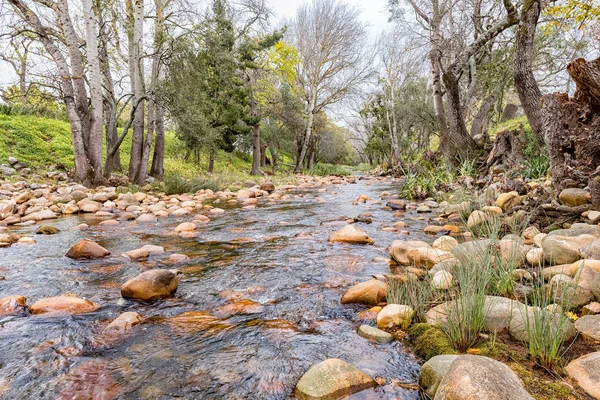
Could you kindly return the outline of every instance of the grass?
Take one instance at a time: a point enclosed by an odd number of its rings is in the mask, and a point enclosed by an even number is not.
[[[352,174],[352,168],[348,166],[327,164],[323,163],[317,163],[312,170],[305,171],[306,174],[316,176],[348,176]]]
[[[412,275],[407,274],[407,279],[405,280],[391,277],[388,281],[388,287],[387,302],[391,304],[410,305],[414,311],[413,320],[420,322],[425,321],[425,314],[429,309],[435,292],[428,274],[424,280],[415,279]]]
[[[0,163],[7,162],[8,157],[12,156],[25,163],[34,170],[44,170],[52,165],[61,164],[70,169],[74,168],[70,126],[65,120],[37,116],[34,109],[25,107],[5,106],[0,109]],[[185,145],[176,137],[174,131],[165,133],[165,169],[164,186],[168,192],[175,193],[178,187],[191,191],[196,188],[226,189],[246,180],[260,181],[262,178],[250,175],[251,160],[247,154],[218,152],[215,162],[215,174],[207,174],[208,156],[202,156],[198,163],[191,157],[187,159]],[[131,134],[125,138],[121,147],[121,161],[125,172],[128,168],[131,139]],[[283,171],[269,178],[275,183],[293,183],[296,179]]]

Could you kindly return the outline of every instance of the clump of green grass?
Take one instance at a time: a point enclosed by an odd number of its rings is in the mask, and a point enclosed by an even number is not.
[[[448,184],[454,182],[456,177],[449,165],[443,160],[437,163],[433,163],[425,160],[420,160],[403,170],[404,181],[400,189],[400,194],[403,198],[412,199],[421,199],[433,196],[439,186]]]
[[[202,177],[190,178],[186,178],[175,175],[166,175],[162,181],[161,189],[168,195],[188,193],[194,193],[200,190],[207,189],[215,191],[220,190],[219,184],[215,179]]]
[[[410,305],[414,311],[413,320],[420,322],[425,321],[425,315],[430,307],[436,292],[431,283],[431,278],[427,274],[425,279],[420,280],[407,273],[405,278],[401,279],[392,277],[388,280],[388,287],[387,302],[391,304]]]
[[[543,367],[558,372],[563,372],[563,357],[565,352],[564,348],[570,323],[569,317],[564,312],[570,309],[577,281],[566,283],[559,283],[560,291],[544,285],[543,281],[537,283],[530,296],[526,301],[526,305],[521,312],[526,324],[525,328],[527,332],[528,340],[526,346],[531,357]],[[549,305],[558,306],[556,312],[547,309]],[[538,276],[542,275],[540,270]]]

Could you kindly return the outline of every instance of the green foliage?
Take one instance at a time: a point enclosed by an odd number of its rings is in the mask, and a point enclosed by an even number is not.
[[[162,181],[161,189],[168,195],[187,193],[194,193],[203,189],[209,189],[215,191],[220,190],[219,184],[212,178],[201,177],[187,178],[175,175],[165,175]]]
[[[412,199],[423,199],[434,195],[436,190],[440,185],[452,183],[457,178],[449,167],[443,160],[436,164],[426,160],[418,160],[404,171],[404,181],[400,189],[400,194],[403,198]]]
[[[410,305],[414,311],[413,320],[420,322],[426,320],[426,313],[429,309],[435,294],[435,291],[428,276],[423,280],[416,279],[411,275],[407,274],[406,279],[390,278],[388,282],[388,289],[387,300],[388,304]]]
[[[28,115],[18,115],[10,113],[10,115],[0,114],[0,161],[6,160],[9,156],[13,156],[32,167],[46,167],[50,165],[62,164],[71,169],[74,165],[70,131],[70,125],[64,121]],[[12,112],[15,107],[11,107]]]
[[[312,170],[306,171],[307,174],[317,176],[348,176],[352,174],[350,168],[346,166],[341,165],[337,165],[322,163],[317,163]]]
[[[19,103],[9,104],[0,104],[0,115],[13,116],[32,116],[55,119],[59,119],[64,121],[68,121],[66,113],[58,109],[49,109],[49,108],[31,105],[24,105]]]

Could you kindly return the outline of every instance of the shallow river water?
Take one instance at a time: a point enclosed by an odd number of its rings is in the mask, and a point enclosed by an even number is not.
[[[356,314],[368,307],[340,304],[341,295],[351,284],[368,279],[373,274],[390,273],[388,262],[374,259],[388,256],[386,249],[401,234],[381,231],[382,226],[390,226],[398,219],[381,204],[350,204],[362,193],[377,201],[381,191],[398,191],[391,182],[363,179],[354,184],[327,186],[327,194],[313,189],[293,192],[295,199],[272,201],[261,198],[256,209],[226,208],[226,212],[198,229],[198,237],[187,240],[168,232],[189,218],[166,218],[153,225],[126,221],[115,227],[97,227],[98,220],[84,216],[63,218],[49,222],[62,230],[54,236],[34,235],[37,245],[16,245],[0,250],[0,274],[7,278],[0,282],[0,296],[24,295],[29,305],[43,297],[72,293],[101,305],[97,312],[69,317],[24,316],[0,319],[0,398],[13,399],[289,399],[296,383],[311,366],[328,358],[341,358],[387,384],[356,395],[352,399],[419,399],[418,392],[403,389],[397,382],[416,383],[420,365],[400,341],[384,345],[358,337],[355,329],[364,322]],[[149,268],[179,268],[183,273],[175,296],[149,304],[121,300],[120,284]],[[343,225],[331,221],[340,216],[354,217],[363,212],[373,213],[373,224],[358,224],[376,243],[370,246],[327,243],[328,236]],[[74,261],[63,256],[70,246],[85,236],[112,251],[111,257],[97,261]],[[124,311],[136,311],[148,319],[124,337],[102,335],[103,328]],[[141,262],[130,261],[119,254],[146,244],[164,245],[166,253]],[[232,315],[227,305],[242,298],[263,304],[250,314]],[[402,219],[410,224],[411,238],[421,238],[425,221],[416,221],[416,215],[408,211]],[[188,254],[190,261],[170,266],[164,261],[172,253]],[[198,312],[192,320],[170,318],[189,311]],[[35,227],[13,228],[16,233],[31,234]],[[305,241],[293,237],[301,231],[313,235]],[[85,231],[74,227],[83,221],[92,226]],[[205,313],[221,317],[204,319]],[[320,196],[327,202],[315,201]]]

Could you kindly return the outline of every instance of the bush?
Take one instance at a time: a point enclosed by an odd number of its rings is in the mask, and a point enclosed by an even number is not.
[[[200,190],[207,189],[215,191],[219,190],[219,186],[217,182],[211,178],[197,177],[192,179],[174,175],[166,175],[162,181],[162,189],[168,195],[187,193],[194,193]]]
[[[410,168],[403,170],[404,181],[400,189],[400,193],[401,197],[409,199],[422,199],[433,196],[440,185],[452,183],[456,178],[449,166],[442,159],[439,163],[435,164],[426,160],[420,160],[412,164]]]
[[[348,167],[340,165],[327,164],[323,163],[317,163],[312,170],[305,171],[308,175],[319,176],[348,176],[352,174]]]

